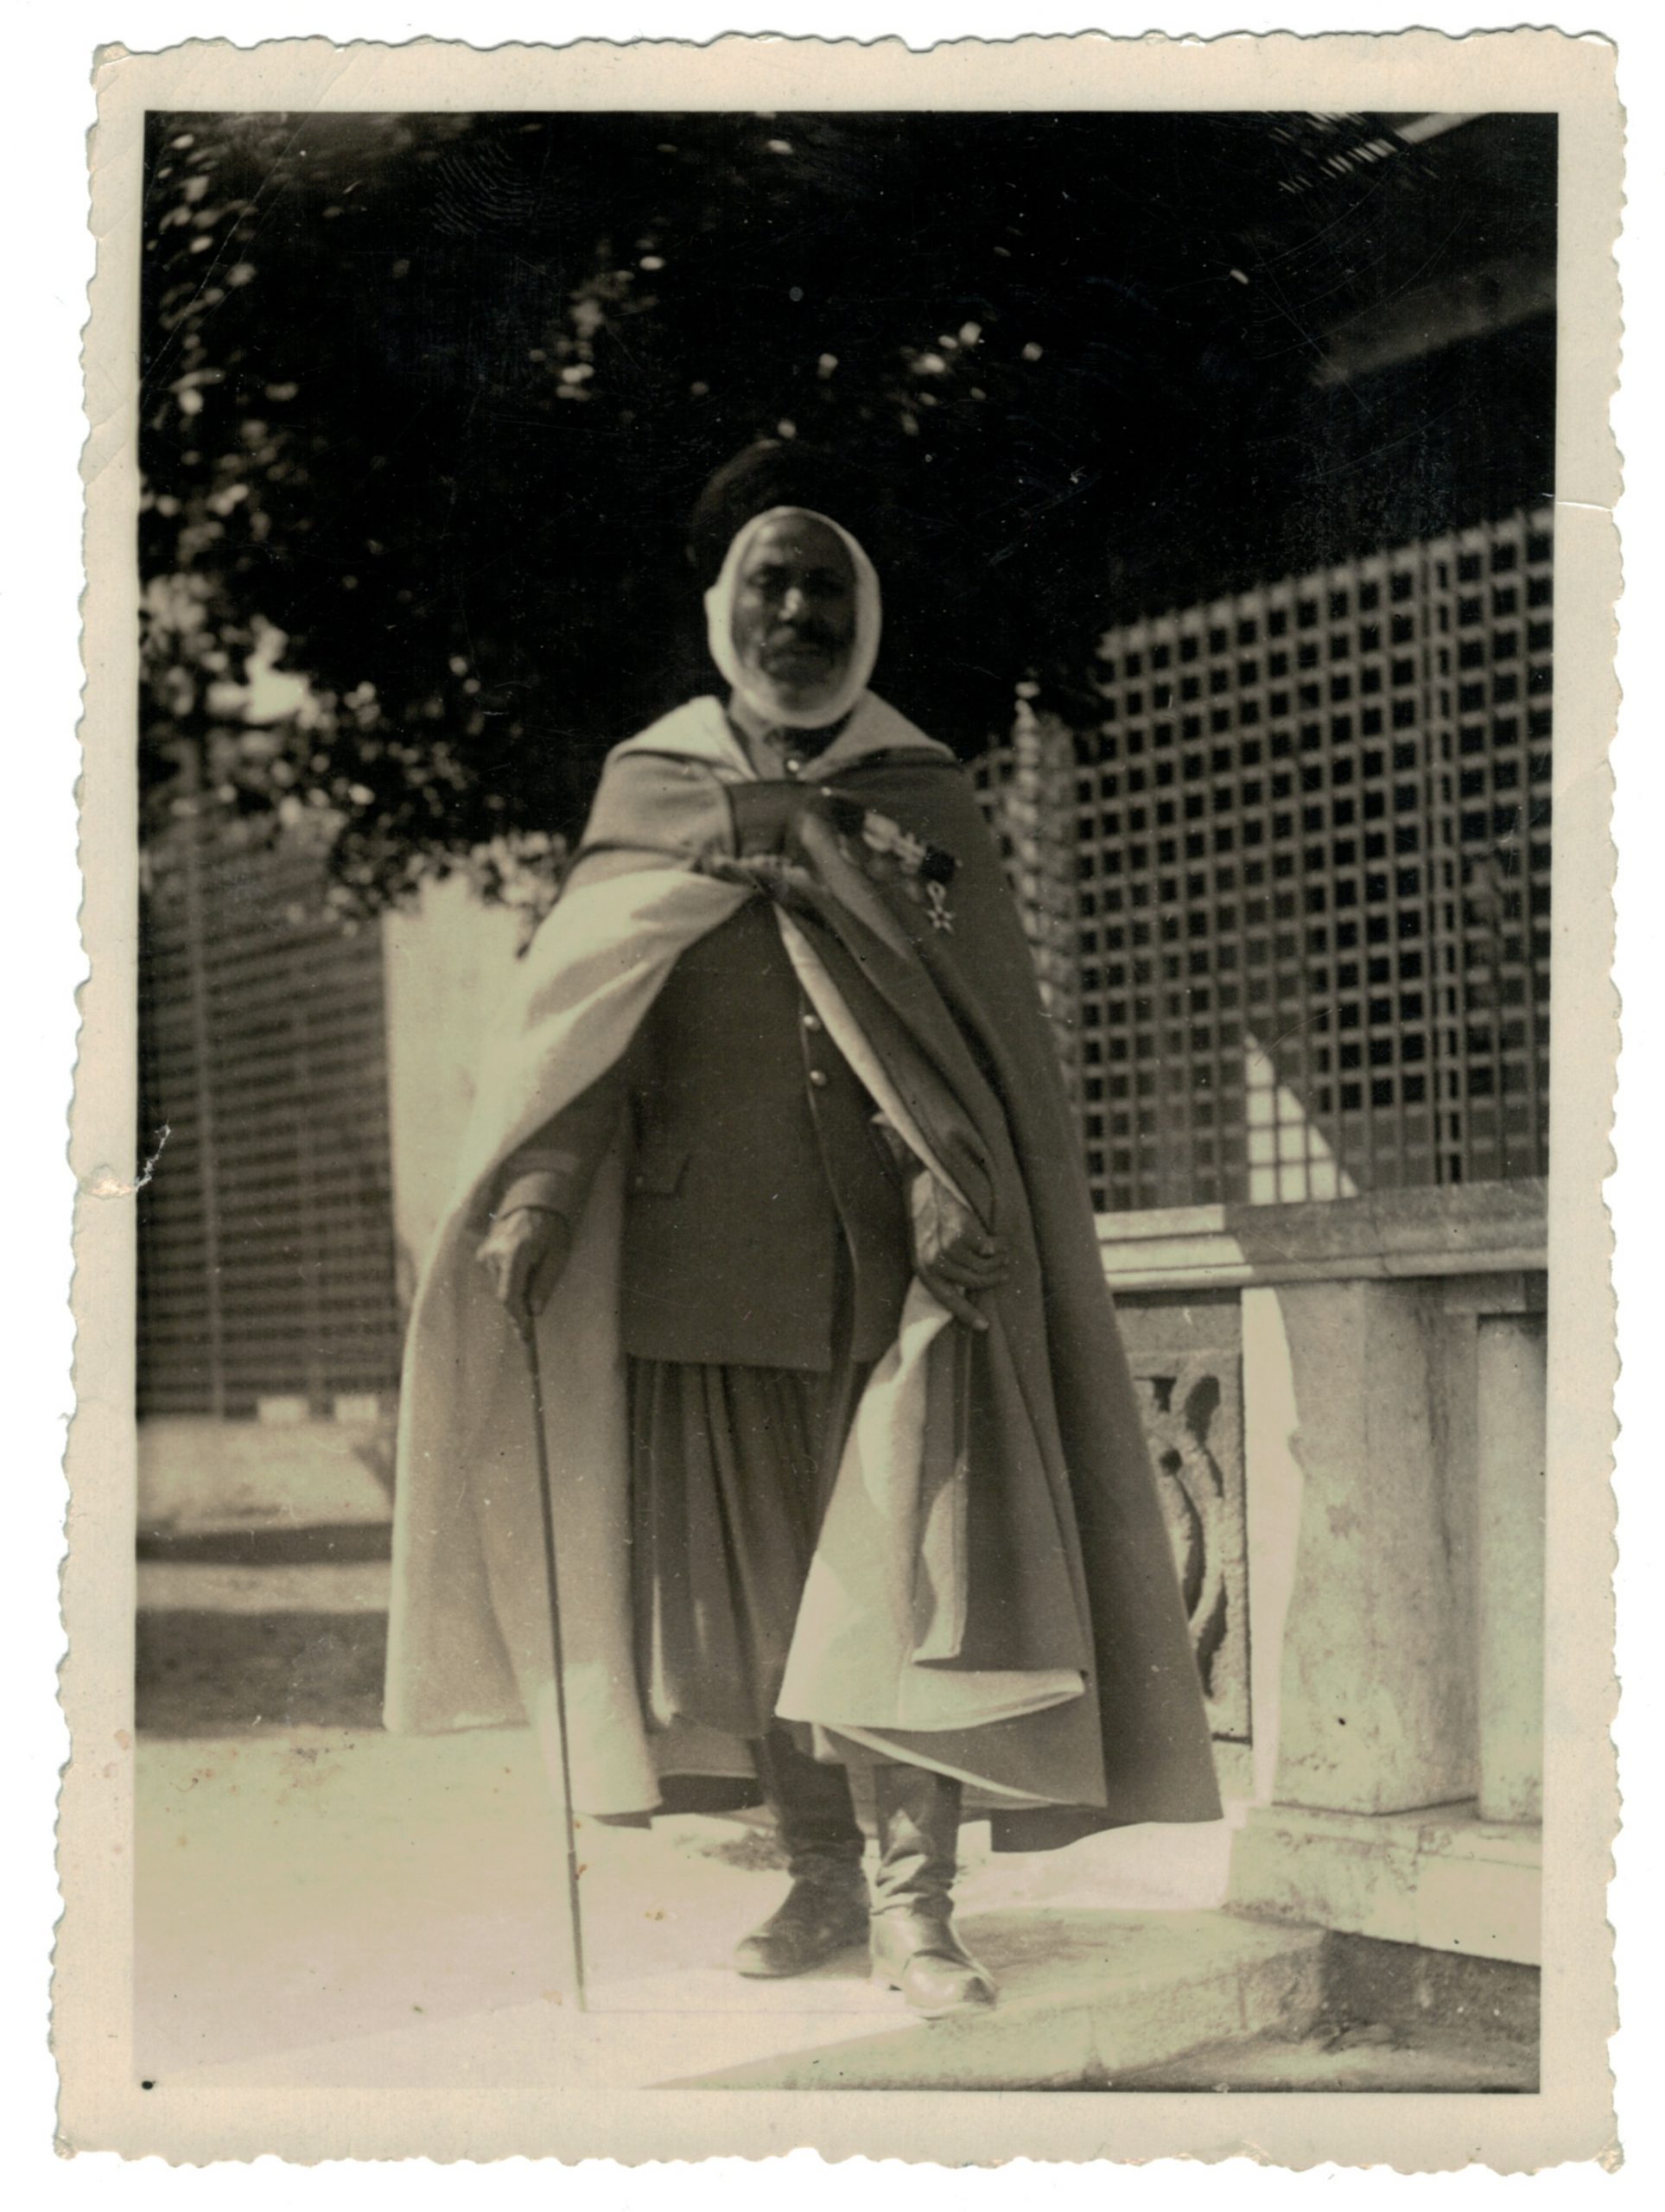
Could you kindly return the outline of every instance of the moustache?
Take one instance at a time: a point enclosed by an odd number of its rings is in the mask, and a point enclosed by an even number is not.
[[[766,641],[765,650],[768,652],[788,652],[809,646],[830,654],[838,651],[838,641],[833,634],[818,624],[808,623],[802,626],[772,633]]]

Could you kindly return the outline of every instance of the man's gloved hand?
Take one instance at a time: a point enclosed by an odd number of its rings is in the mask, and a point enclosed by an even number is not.
[[[1005,1245],[979,1229],[967,1208],[929,1172],[920,1172],[910,1186],[910,1212],[915,1273],[961,1325],[982,1332],[989,1325],[971,1301],[971,1294],[997,1287],[1010,1274]]]
[[[573,1231],[564,1215],[540,1207],[518,1207],[496,1219],[477,1249],[476,1258],[487,1272],[494,1294],[515,1319],[540,1314],[560,1279],[570,1255]]]

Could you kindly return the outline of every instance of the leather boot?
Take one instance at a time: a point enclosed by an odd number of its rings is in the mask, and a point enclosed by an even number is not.
[[[778,1978],[802,1974],[867,1939],[870,1908],[862,1866],[863,1839],[855,1816],[847,1775],[842,1766],[824,1764],[799,1751],[786,1731],[778,1729],[755,1748],[758,1774],[787,1855],[791,1886],[779,1910],[738,1945],[734,1959],[737,1971],[745,1976]]]
[[[887,1765],[874,1772],[880,1857],[875,1884],[871,1949],[874,1980],[900,1991],[910,2007],[929,2019],[986,2008],[996,2000],[993,1979],[965,1951],[954,1930],[951,1915],[962,1792],[958,1781],[925,1768]]]

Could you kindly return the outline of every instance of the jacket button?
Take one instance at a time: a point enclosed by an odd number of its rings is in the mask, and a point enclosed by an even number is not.
[[[811,1033],[820,1033],[823,1026],[819,1017],[813,1012],[804,1013],[802,1018],[802,1025],[804,1030]]]
[[[812,1068],[809,1072],[809,1082],[813,1087],[819,1089],[826,1087],[829,1081],[829,1077],[824,1070],[818,1068]]]

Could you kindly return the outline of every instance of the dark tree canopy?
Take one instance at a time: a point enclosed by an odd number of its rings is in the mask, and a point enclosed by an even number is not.
[[[1014,685],[1029,678],[1067,715],[1082,707],[1096,631],[1139,606],[1438,527],[1547,486],[1553,348],[1543,315],[1429,359],[1383,340],[1367,375],[1335,374],[1331,336],[1440,276],[1553,256],[1553,118],[1361,156],[1382,118],[1175,115],[513,115],[161,116],[151,118],[143,334],[143,770],[151,823],[206,801],[259,822],[315,820],[346,898],[374,907],[416,880],[509,837],[570,835],[607,746],[710,681],[685,547],[689,514],[711,469],[758,435],[810,442],[837,461],[886,583],[887,635],[877,687],[967,755],[1009,721]]]

